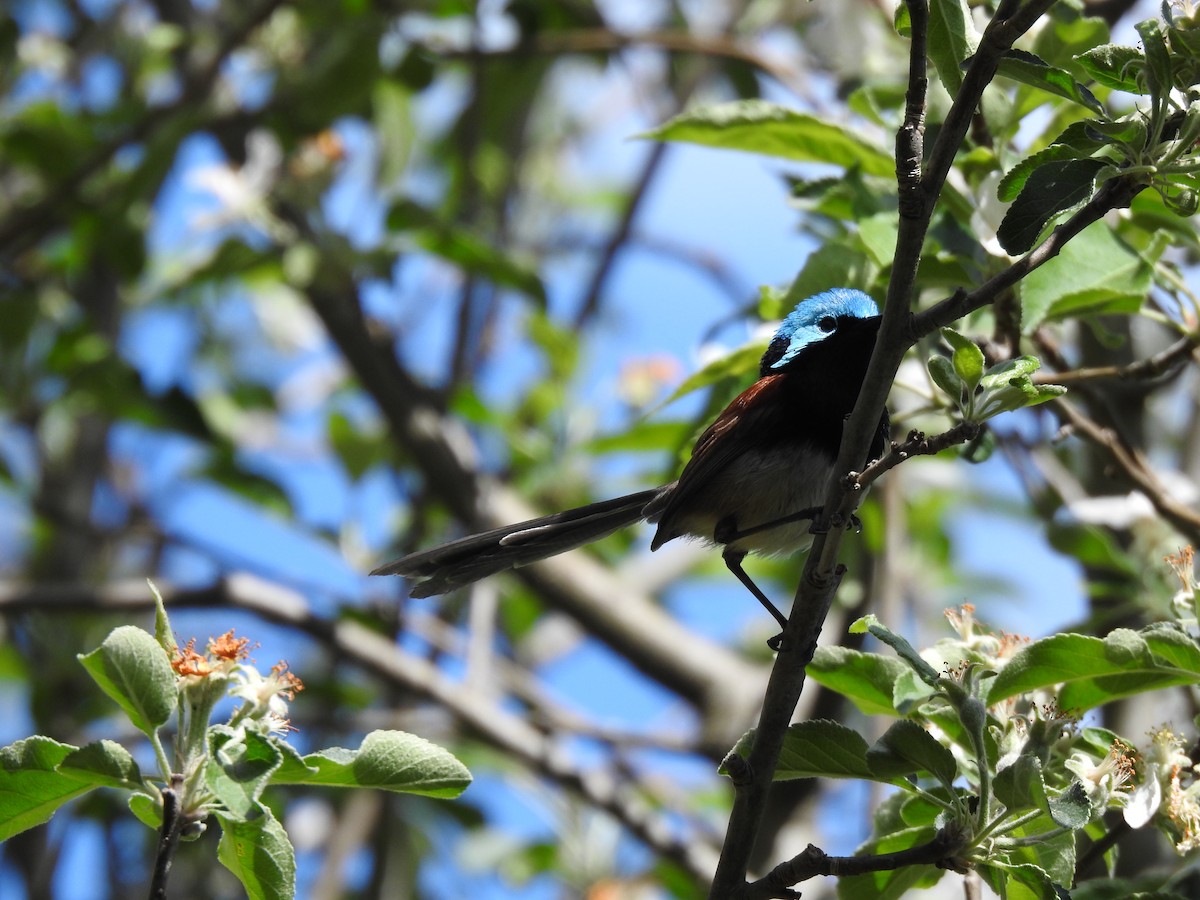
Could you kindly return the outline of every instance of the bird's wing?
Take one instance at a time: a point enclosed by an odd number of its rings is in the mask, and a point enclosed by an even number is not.
[[[660,509],[655,509],[653,502],[646,510],[648,517],[660,523],[652,545],[653,550],[682,533],[671,522],[672,518],[690,503],[704,486],[747,448],[748,434],[761,429],[772,430],[773,420],[794,412],[781,396],[788,376],[780,374],[762,377],[736,397],[696,441],[692,454],[672,490],[661,495],[665,502]]]

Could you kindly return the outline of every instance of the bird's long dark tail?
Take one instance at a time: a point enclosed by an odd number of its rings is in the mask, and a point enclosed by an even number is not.
[[[411,596],[417,598],[437,595],[497,573],[565,552],[596,540],[643,518],[643,509],[662,489],[652,489],[600,502],[458,539],[440,546],[411,554],[372,571],[371,575],[400,575],[420,580],[411,589]]]

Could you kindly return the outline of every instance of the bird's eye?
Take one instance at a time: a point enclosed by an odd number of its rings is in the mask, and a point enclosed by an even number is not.
[[[821,331],[827,334],[833,332],[836,328],[836,319],[832,316],[824,316],[818,321],[817,326]]]

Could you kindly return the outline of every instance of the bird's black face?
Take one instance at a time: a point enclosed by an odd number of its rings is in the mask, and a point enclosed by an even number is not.
[[[807,343],[797,349],[793,338],[777,333],[773,338],[760,363],[760,376],[785,372],[802,362],[815,351],[818,346],[828,339],[831,344],[837,345],[837,335],[845,335],[852,331],[870,330],[878,325],[879,316],[864,319],[853,316],[834,316],[826,315],[816,323],[816,327],[822,336],[818,339]]]
[[[841,343],[837,336],[847,332],[860,332],[864,325],[870,330],[875,330],[879,319],[877,306],[868,296],[859,291],[845,288],[835,288],[801,301],[781,324],[760,363],[760,377],[787,371],[812,354],[813,348],[823,345]]]

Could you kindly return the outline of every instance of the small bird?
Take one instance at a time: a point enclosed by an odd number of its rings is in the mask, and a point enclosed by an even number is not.
[[[638,521],[658,523],[651,550],[679,536],[693,537],[723,548],[724,563],[783,627],[787,620],[741,568],[746,554],[779,555],[797,553],[811,545],[811,522],[819,512],[842,440],[843,424],[859,395],[881,320],[875,302],[861,291],[836,287],[801,301],[780,325],[761,360],[759,378],[728,405],[698,439],[678,479],[666,485],[454,540],[438,547],[416,552],[374,570],[371,575],[398,575],[417,579],[409,594],[414,597],[432,596],[582,546]],[[874,434],[868,458],[880,457],[888,437],[889,419],[884,410]],[[768,642],[777,650],[780,635]]]

